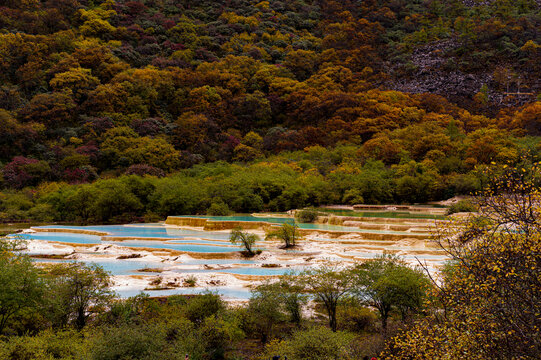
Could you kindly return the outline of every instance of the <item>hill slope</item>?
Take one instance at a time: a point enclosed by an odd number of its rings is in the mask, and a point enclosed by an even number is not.
[[[287,164],[300,174],[313,170],[329,181],[328,176],[349,166],[358,171],[377,159],[390,180],[393,194],[370,201],[426,201],[472,190],[471,184],[461,186],[477,165],[517,160],[528,151],[532,159],[540,157],[541,105],[537,99],[540,89],[541,13],[539,1],[435,1],[378,0],[362,1],[224,1],[152,0],[142,1],[30,0],[3,2],[0,13],[0,153],[4,189],[20,189],[50,182],[84,183],[125,174],[164,176],[197,164],[218,161],[247,163],[264,159],[271,164]],[[429,172],[440,189],[420,198],[399,194],[397,182],[405,176],[415,177]],[[345,189],[340,189],[334,197],[342,201]],[[35,203],[36,193],[23,195]]]

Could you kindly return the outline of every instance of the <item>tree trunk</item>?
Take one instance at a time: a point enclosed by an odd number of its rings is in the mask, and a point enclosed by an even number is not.
[[[387,337],[387,333],[388,315],[386,314],[382,316],[382,335],[385,340]]]
[[[332,331],[335,332],[337,331],[337,326],[336,311],[336,307],[332,307],[332,305],[329,310],[329,316],[330,326]]]
[[[76,324],[78,329],[83,329],[86,324],[85,309],[83,308],[79,308],[78,311],[78,315],[76,320]]]

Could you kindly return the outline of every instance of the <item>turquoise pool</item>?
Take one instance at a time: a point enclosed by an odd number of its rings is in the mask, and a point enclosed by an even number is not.
[[[18,234],[22,239],[27,240],[32,240],[53,241],[69,243],[82,244],[101,244],[102,242],[100,236],[83,234],[69,233],[63,233],[41,232],[32,233]]]
[[[287,273],[292,273],[299,269],[287,268],[274,268],[252,267],[245,267],[243,268],[234,268],[230,269],[214,270],[218,272],[243,275],[262,276],[276,276],[283,275]]]
[[[73,226],[51,225],[35,227],[36,232],[20,235],[27,240],[35,240],[52,241],[77,244],[111,244],[139,248],[166,249],[179,251],[213,253],[219,253],[239,251],[239,247],[229,243],[229,232],[220,232],[188,230],[167,227],[162,224],[143,224],[141,225],[114,225],[92,226]],[[102,236],[64,232],[38,232],[42,229],[56,229],[82,231],[95,231],[109,234]],[[120,238],[127,238],[123,241],[107,241],[109,237]],[[262,243],[257,243],[257,248],[263,250]],[[150,237],[154,240],[144,240]],[[156,239],[163,239],[163,241],[155,240]]]
[[[162,263],[128,260],[107,259],[99,260],[80,260],[58,259],[33,259],[33,261],[40,263],[58,263],[81,262],[88,264],[93,264],[98,265],[113,275],[131,275],[152,274],[138,271],[147,268],[161,268],[165,266]]]
[[[252,260],[234,259],[190,259],[192,260],[179,261],[176,263],[183,265],[223,265],[244,264],[256,264],[256,261]]]
[[[194,240],[185,241],[188,243],[179,243],[166,241],[132,240],[128,240],[120,242],[114,241],[101,241],[99,235],[89,239],[89,235],[78,234],[60,233],[48,232],[50,233],[39,233],[25,234],[24,239],[31,241],[52,241],[77,244],[104,244],[115,245],[123,247],[159,249],[166,249],[187,252],[220,253],[239,251],[239,247],[222,243],[213,243],[208,241]]]
[[[51,225],[35,227],[34,229],[38,230],[41,228],[54,229],[88,230],[108,233],[108,236],[119,237],[155,238],[174,239],[182,239],[192,237],[202,238],[212,240],[227,240],[229,236],[229,233],[219,232],[213,232],[181,229],[168,227],[161,224],[143,224],[139,225],[111,225],[89,226],[73,226]]]
[[[234,216],[218,216],[196,215],[190,216],[187,215],[183,216],[174,216],[172,217],[185,218],[198,218],[207,219],[213,221],[228,221],[251,222],[264,222],[277,225],[285,223],[291,223],[295,222],[295,218],[279,217],[259,217],[250,215]],[[300,229],[305,229],[343,231],[359,231],[359,228],[353,227],[348,227],[336,225],[319,224],[305,223],[296,223]]]
[[[196,215],[190,216],[186,215],[184,216],[171,216],[174,218],[196,218],[207,219],[213,221],[228,221],[251,222],[265,222],[278,225],[285,223],[290,223],[294,222],[294,218],[272,217],[258,217],[249,215],[243,216],[218,216]],[[388,234],[396,234],[425,235],[424,233],[419,233],[384,230],[361,229],[357,227],[353,227],[337,225],[306,223],[297,223],[297,225],[300,229],[309,230],[336,231],[369,233]]]
[[[34,228],[62,229],[85,230],[104,232],[110,234],[102,238],[106,241],[108,236],[115,237],[127,237],[143,239],[146,238],[159,238],[175,240],[176,243],[180,240],[190,240],[188,242],[196,242],[192,238],[200,239],[197,242],[203,245],[205,240],[208,241],[216,240],[227,241],[229,237],[229,232],[205,231],[182,229],[171,227],[167,227],[162,224],[139,224],[135,225],[111,225],[89,226],[73,226],[51,225]],[[350,227],[337,225],[301,223],[298,225],[300,229],[310,230],[337,231],[382,234],[405,235],[427,235],[423,233],[408,232],[385,230],[360,229],[357,227]],[[202,218],[219,221],[247,221],[251,222],[255,221],[266,222],[273,224],[280,224],[293,221],[293,218],[267,217],[243,216],[178,216],[188,218]],[[86,242],[78,239],[79,243],[95,243],[96,239],[89,236]]]
[[[207,219],[215,221],[230,221],[251,222],[255,221],[256,222],[264,222],[280,224],[287,223],[285,222],[292,223],[296,219],[287,217],[260,217],[249,215],[224,216],[199,215],[182,215],[180,216],[173,216],[171,217],[186,218],[198,218]]]
[[[189,273],[204,273],[209,272],[218,273],[216,272],[223,273],[256,276],[278,276],[294,272],[299,269],[287,268],[275,268],[253,267],[241,267],[239,268],[217,269],[175,269],[171,271],[182,274]]]
[[[418,255],[412,254],[397,254],[400,258],[408,260],[414,260],[416,259],[429,261],[438,262],[442,263],[450,259],[447,255],[438,255],[422,254]],[[353,256],[361,258],[374,258],[383,254],[379,253],[359,252],[348,252],[347,255]]]
[[[123,298],[133,297],[142,293],[148,294],[149,296],[156,297],[176,295],[190,295],[201,294],[209,291],[223,296],[224,298],[245,300],[250,298],[251,294],[250,290],[246,288],[234,287],[216,287],[208,288],[195,287],[191,288],[181,288],[166,290],[143,290],[135,288],[123,289],[115,289],[116,293]]]
[[[239,251],[239,247],[235,246],[221,246],[184,244],[156,241],[132,240],[126,240],[128,241],[116,242],[103,242],[105,243],[116,244],[114,245],[136,248],[166,249],[179,251],[192,252],[217,253],[230,252],[234,252]],[[192,244],[198,241],[190,241]]]
[[[193,238],[182,240],[178,239],[170,240],[168,236],[163,238],[164,241],[154,240],[144,240],[146,237],[139,237],[141,240],[107,241],[107,237],[103,237],[92,235],[74,233],[54,232],[37,232],[22,234],[21,237],[28,241],[51,241],[72,244],[86,244],[90,245],[111,244],[119,246],[138,248],[165,249],[189,252],[217,253],[232,252],[239,251],[239,247],[223,241],[215,241],[204,239]],[[139,238],[134,232],[131,237]]]

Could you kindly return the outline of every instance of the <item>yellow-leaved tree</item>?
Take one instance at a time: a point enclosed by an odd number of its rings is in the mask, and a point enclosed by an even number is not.
[[[389,341],[382,357],[389,359],[539,359],[541,352],[541,164],[523,161],[513,166],[493,166],[486,170],[486,188],[474,198],[478,210],[475,214],[449,222],[436,232],[436,240],[447,252],[452,259],[442,272],[441,279],[436,279],[435,300],[431,314]]]

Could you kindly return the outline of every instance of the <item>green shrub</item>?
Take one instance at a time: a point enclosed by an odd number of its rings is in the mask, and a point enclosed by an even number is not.
[[[350,190],[346,190],[342,199],[342,203],[352,205],[358,204],[360,204],[364,203],[364,199],[360,190],[356,189],[348,189]]]
[[[461,200],[451,205],[447,210],[447,215],[450,215],[455,213],[464,212],[473,212],[477,211],[475,206],[471,201],[467,200]]]
[[[204,348],[204,352],[203,359],[216,360],[221,360],[226,359],[225,355],[225,351],[229,348],[230,344],[243,338],[244,334],[240,328],[239,323],[236,318],[226,317],[210,316],[205,319],[198,330],[198,334],[200,341]]]
[[[217,294],[208,292],[201,295],[195,296],[189,299],[185,308],[185,313],[187,318],[191,321],[197,324],[201,324],[205,319],[212,316],[223,312],[226,306],[221,297]]]
[[[367,308],[356,305],[352,305],[350,306],[343,306],[338,308],[338,312],[337,317],[340,330],[344,330],[354,332],[371,332],[375,330],[377,320],[377,316],[374,312]]]
[[[302,223],[312,223],[317,220],[318,214],[318,212],[314,210],[309,210],[305,209],[305,210],[296,211],[295,216],[298,221]]]
[[[354,345],[355,336],[351,333],[339,331],[335,333],[326,327],[311,327],[310,329],[295,332],[291,339],[283,341],[272,341],[267,347],[265,352],[259,359],[268,359],[275,355],[287,356],[288,360],[310,360],[317,359],[321,360],[344,359],[361,359],[360,355],[356,353]]]
[[[191,287],[195,287],[197,280],[194,276],[190,276],[185,279],[184,278],[184,282],[187,286]]]
[[[115,324],[132,322],[137,320],[144,308],[148,295],[143,293],[127,299],[121,299],[111,302],[109,311],[100,314],[100,323],[105,324]]]
[[[166,329],[160,324],[146,325],[147,324],[136,326],[132,324],[116,327],[105,327],[93,332],[87,343],[88,356],[89,360],[105,360],[128,359],[155,360],[170,358],[167,355]]]
[[[76,359],[82,352],[82,348],[83,344],[81,335],[74,331],[63,331],[55,333],[51,331],[45,331],[36,336],[11,337],[5,342],[0,342],[0,359],[23,360],[47,360],[54,359],[69,360]]]
[[[208,209],[207,211],[207,215],[216,216],[226,216],[231,214],[231,212],[228,206],[228,205],[223,202],[219,202],[215,203],[212,203]]]

